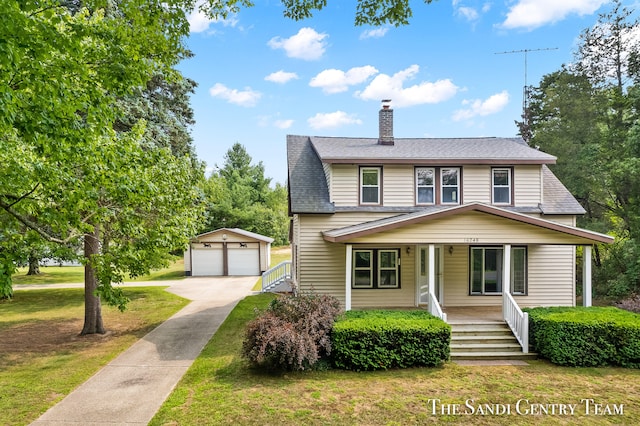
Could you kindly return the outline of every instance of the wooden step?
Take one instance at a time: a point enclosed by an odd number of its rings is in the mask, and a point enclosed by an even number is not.
[[[462,360],[533,360],[537,358],[537,353],[529,353],[525,354],[521,352],[485,352],[487,353],[479,352],[457,352],[455,353],[451,353],[450,358],[451,361]]]
[[[451,335],[450,354],[451,361],[460,360],[529,360],[537,358],[537,354],[526,354],[522,352],[521,346],[506,323],[497,321],[481,321],[477,322],[458,322],[450,324],[452,329]]]
[[[498,352],[521,352],[522,350],[521,346],[516,342],[504,343],[489,344],[479,343],[461,343],[463,344],[453,343],[450,345],[451,353],[466,352],[485,352],[489,353]]]

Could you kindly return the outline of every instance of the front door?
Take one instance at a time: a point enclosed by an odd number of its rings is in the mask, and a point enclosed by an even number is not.
[[[418,305],[426,305],[429,301],[429,293],[428,289],[429,279],[429,246],[418,246],[418,260],[417,264],[418,268],[418,276],[417,280],[418,286]],[[443,269],[442,246],[435,246],[435,256],[434,260],[435,270],[435,295],[442,307],[443,303],[443,292],[442,285],[443,281],[442,276]]]

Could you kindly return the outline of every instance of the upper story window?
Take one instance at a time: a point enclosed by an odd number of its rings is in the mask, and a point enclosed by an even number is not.
[[[360,169],[360,204],[367,204],[376,205],[381,204],[381,167],[364,167]]]
[[[416,203],[420,205],[429,204],[434,204],[435,200],[435,169],[431,168],[419,167],[415,169],[416,187]]]
[[[512,204],[512,189],[511,168],[492,168],[492,204],[501,204],[508,205]]]
[[[460,188],[460,168],[442,168],[440,171],[441,193],[441,204],[459,204],[460,200],[459,194]]]

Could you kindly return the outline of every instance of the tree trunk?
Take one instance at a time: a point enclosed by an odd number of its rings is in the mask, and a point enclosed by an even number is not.
[[[36,256],[30,255],[29,258],[29,268],[27,274],[28,276],[32,275],[36,275],[40,274],[39,264],[39,260]]]
[[[95,334],[104,334],[105,330],[103,324],[101,312],[101,303],[100,298],[96,293],[98,282],[95,270],[92,264],[93,256],[99,254],[100,247],[99,244],[99,225],[95,225],[93,234],[85,234],[84,239],[84,255],[87,262],[85,266],[85,316],[83,329],[80,335]]]

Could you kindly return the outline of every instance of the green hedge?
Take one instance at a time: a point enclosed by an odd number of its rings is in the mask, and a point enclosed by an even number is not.
[[[556,364],[570,366],[621,366],[631,368],[640,368],[640,315],[613,307],[550,307],[548,308],[531,308],[525,309],[529,314],[530,343],[534,351]]]
[[[357,371],[396,368],[406,368],[416,366],[437,366],[449,359],[451,329],[448,324],[425,311],[387,311],[373,310],[371,311],[348,311],[334,323],[331,335],[332,345],[332,358],[334,367]]]

